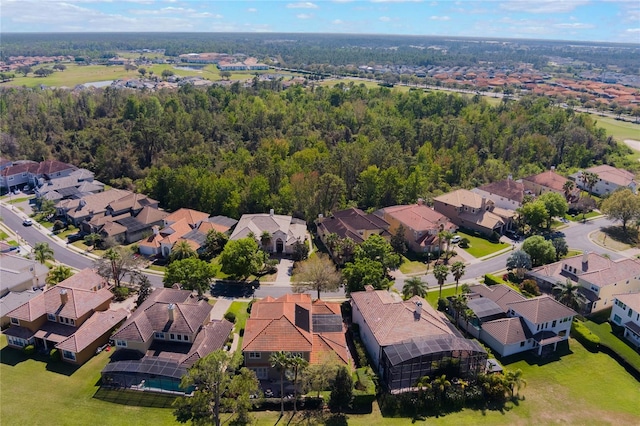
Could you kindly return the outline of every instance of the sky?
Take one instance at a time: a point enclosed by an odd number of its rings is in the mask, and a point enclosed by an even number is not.
[[[161,0],[0,0],[0,32],[238,32],[383,34],[513,38],[640,43],[640,0],[443,0],[359,0],[273,1]]]

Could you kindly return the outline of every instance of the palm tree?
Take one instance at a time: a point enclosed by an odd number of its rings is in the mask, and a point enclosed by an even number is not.
[[[272,240],[272,236],[270,232],[266,230],[261,233],[260,238],[261,244],[263,249],[268,248],[266,247],[270,246]]]
[[[572,180],[567,180],[563,186],[563,187],[565,198],[568,202],[569,201],[573,192],[575,188],[575,182],[571,181]]]
[[[51,269],[48,273],[46,279],[46,283],[51,286],[53,286],[65,280],[73,275],[73,274],[70,268],[64,265],[58,265]]]
[[[512,397],[519,397],[518,393],[520,389],[526,387],[527,381],[522,377],[523,373],[521,369],[517,369],[515,372],[511,371],[507,371],[505,378],[510,391]]]
[[[435,392],[439,397],[441,402],[443,400],[446,391],[451,385],[450,381],[447,379],[445,373],[432,381],[432,386]]]
[[[54,252],[47,242],[38,242],[34,247],[33,251],[35,258],[39,263],[44,264],[48,260],[54,260]]]
[[[433,271],[434,277],[435,277],[438,283],[439,287],[439,298],[443,297],[442,296],[442,288],[445,281],[446,280],[449,273],[449,268],[445,265],[435,265]]]
[[[575,310],[579,310],[580,308],[578,293],[579,285],[573,283],[570,279],[566,279],[565,283],[561,283],[559,282],[553,287],[552,292],[555,296],[558,301],[563,304]]]
[[[442,233],[442,238],[446,243],[446,248],[444,260],[446,264],[449,260],[450,252],[451,241],[454,236],[454,234],[447,230],[441,231]]]
[[[285,415],[284,414],[284,383],[285,373],[289,365],[290,356],[288,352],[280,351],[271,354],[270,359],[270,363],[272,367],[277,369],[280,373],[280,383],[281,387],[280,391],[281,405],[281,416]]]
[[[593,188],[599,180],[599,176],[595,173],[587,171],[585,171],[584,173],[583,171],[581,178],[585,186],[588,190],[589,194],[591,194],[593,190]]]
[[[111,269],[111,274],[117,287],[120,287],[120,276],[118,272],[118,262],[123,258],[118,251],[112,248],[110,248],[104,253],[103,258],[109,261]]]
[[[418,277],[412,277],[405,281],[404,285],[402,289],[403,295],[406,300],[413,296],[419,296],[423,298],[427,295],[427,284]]]
[[[460,278],[465,275],[465,265],[464,263],[460,261],[455,261],[451,267],[451,272],[456,282],[455,294],[459,293],[458,292],[458,288]]]
[[[464,312],[464,310],[468,309],[467,302],[467,296],[464,294],[454,296],[451,300],[452,307],[454,310],[454,322],[457,327],[459,317],[461,312]]]
[[[182,239],[176,242],[172,248],[170,256],[170,262],[177,260],[181,260],[189,258],[193,258],[197,257],[197,253],[193,249],[187,240]]]
[[[289,359],[289,367],[293,369],[294,375],[294,413],[298,412],[297,411],[297,386],[299,374],[309,365],[308,361],[300,356],[294,356]]]

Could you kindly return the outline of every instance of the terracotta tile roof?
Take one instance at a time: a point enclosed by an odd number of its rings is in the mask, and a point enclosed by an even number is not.
[[[174,333],[193,334],[204,324],[208,322],[209,317],[212,306],[205,301],[198,301],[193,297],[191,291],[163,288],[155,290],[152,294],[134,313],[113,336],[114,339],[145,342],[152,338],[155,331],[161,331],[167,333]],[[173,311],[173,321],[170,320],[170,306]]]
[[[38,167],[35,173],[39,175],[49,175],[58,172],[69,170],[76,170],[77,168],[75,166],[55,160],[46,160],[39,163]]]
[[[136,243],[140,246],[150,247],[154,248],[158,248],[160,247],[160,243],[163,238],[161,235],[157,234],[156,235],[152,235]]]
[[[200,331],[196,337],[189,352],[180,363],[187,367],[192,366],[197,360],[202,358],[214,351],[222,348],[226,342],[233,328],[233,324],[225,319],[212,321],[204,326]]]
[[[218,232],[224,233],[228,232],[230,228],[225,226],[214,223],[208,222],[201,222],[197,229],[201,232],[205,234],[207,234],[210,230],[214,230]]]
[[[160,233],[165,236],[161,241],[162,244],[168,244],[173,245],[177,241],[183,236],[192,230],[190,224],[184,218],[160,230]]]
[[[400,297],[383,290],[356,292],[351,294],[352,302],[360,311],[366,323],[371,330],[376,340],[380,346],[385,346],[415,338],[440,335],[446,336],[455,334],[438,312],[437,312],[423,299],[416,296],[406,301],[402,301]],[[422,302],[422,307],[420,315],[416,315],[416,302]]]
[[[96,312],[86,321],[82,325],[73,335],[55,346],[61,350],[67,350],[76,353],[80,352],[101,336],[109,331],[129,315],[125,309],[109,310],[100,312]]]
[[[487,184],[479,187],[480,190],[511,200],[521,203],[524,197],[524,186],[521,182],[517,182],[511,178]]]
[[[31,173],[35,173],[38,167],[38,163],[34,162],[24,162],[26,163],[15,164],[4,169],[0,171],[0,176],[10,176],[27,172]]]
[[[328,353],[335,353],[344,363],[348,364],[350,359],[348,351],[345,342],[345,332],[340,333],[331,333],[313,334],[313,350],[311,354],[310,364],[322,363]]]
[[[557,192],[564,192],[564,185],[568,180],[567,178],[557,173],[552,170],[548,170],[541,173],[534,175],[529,176],[522,179],[551,189]]]
[[[535,324],[543,323],[561,319],[568,317],[577,315],[577,313],[571,309],[560,303],[553,298],[547,295],[538,296],[538,297],[510,303],[506,306],[511,309],[519,315],[525,318]]]
[[[482,331],[487,333],[504,345],[515,344],[526,340],[532,336],[523,320],[518,317],[514,317],[510,318],[505,318],[482,323]]]
[[[636,312],[640,312],[640,292],[634,292],[636,293],[620,294],[614,295],[614,297],[632,309]]]
[[[245,328],[245,333],[243,343],[243,351],[257,351],[262,352],[279,351],[277,350],[292,352],[312,352],[312,334],[297,327],[286,317],[270,320],[260,319],[248,319]]]
[[[195,210],[185,208],[181,208],[165,217],[165,222],[169,224],[177,222],[181,220],[181,219],[185,219],[187,223],[193,226],[204,220],[206,220],[209,216],[209,214]]]
[[[383,214],[387,214],[401,223],[406,227],[419,232],[428,231],[438,229],[441,224],[448,224],[449,220],[447,217],[423,204],[415,204],[411,205],[400,205],[384,208],[380,210]]]
[[[504,284],[500,284],[489,287],[483,284],[469,286],[469,289],[472,294],[476,294],[488,298],[493,301],[506,313],[510,303],[523,301],[527,299],[519,293]]]
[[[613,183],[620,186],[628,186],[631,182],[635,180],[635,175],[627,170],[620,169],[607,165],[600,165],[598,166],[592,167],[586,170],[587,171],[597,174],[600,179]]]
[[[341,315],[340,304],[336,303],[328,303],[320,299],[312,301],[312,314],[332,314]]]

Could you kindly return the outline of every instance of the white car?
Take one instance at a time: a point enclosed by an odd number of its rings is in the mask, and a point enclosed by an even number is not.
[[[23,226],[32,226],[33,224],[33,223],[32,219],[28,219],[28,218],[23,221]]]
[[[451,239],[451,243],[454,244],[456,244],[460,242],[462,238],[460,237],[462,236],[457,235],[455,236]]]

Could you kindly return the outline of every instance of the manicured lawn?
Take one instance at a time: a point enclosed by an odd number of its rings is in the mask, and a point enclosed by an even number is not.
[[[509,244],[500,242],[496,243],[491,242],[486,239],[475,236],[467,233],[463,231],[459,230],[457,234],[464,238],[469,239],[470,243],[469,247],[465,249],[468,253],[477,258],[478,258],[490,255],[506,248],[510,245]]]
[[[574,216],[567,214],[566,219],[576,222],[579,222],[583,220],[583,215],[579,214]],[[587,212],[584,216],[585,220],[588,219],[600,216],[603,214],[601,213],[596,211]]]
[[[633,349],[633,348],[620,338],[613,334],[611,324],[607,321],[600,324],[592,321],[585,321],[584,325],[601,339],[601,343],[607,346],[613,350],[626,360],[630,364],[640,372],[640,354]]]
[[[405,274],[424,274],[427,270],[426,264],[424,262],[416,260],[410,260],[403,256],[403,262],[400,266],[400,271]]]
[[[430,290],[427,294],[427,300],[431,306],[437,309],[437,303],[439,296],[439,288]],[[443,287],[442,292],[442,298],[446,298],[455,294],[455,286],[450,287]],[[461,289],[459,285],[458,293],[461,293]]]
[[[0,240],[4,240],[8,238],[8,234],[5,232],[1,230],[0,231]]]
[[[631,122],[616,120],[613,118],[596,116],[597,126],[603,128],[608,132],[606,133],[622,143],[626,139],[631,139],[640,140],[640,124],[636,124]]]
[[[22,197],[18,198],[12,198],[9,202],[9,204],[16,204],[21,203],[27,201],[33,197]]]
[[[3,334],[0,338],[0,393],[2,397],[2,408],[0,412],[0,425],[50,425],[54,424],[77,425],[95,424],[104,425],[157,425],[176,424],[171,409],[139,407],[128,405],[134,403],[135,398],[122,398],[118,404],[96,398],[101,369],[106,365],[112,352],[104,351],[75,371],[63,363],[48,363],[24,358],[21,352],[6,347],[6,338]],[[157,402],[148,401],[156,406]]]
[[[247,309],[249,302],[244,302],[234,301],[230,306],[227,312],[233,312],[236,316],[233,333],[240,333],[240,330],[245,328],[246,321],[249,316]],[[242,348],[242,342],[243,336],[239,336],[238,349]]]
[[[165,272],[166,270],[166,266],[161,266],[153,264],[151,264],[146,268],[155,271],[161,272]]]

